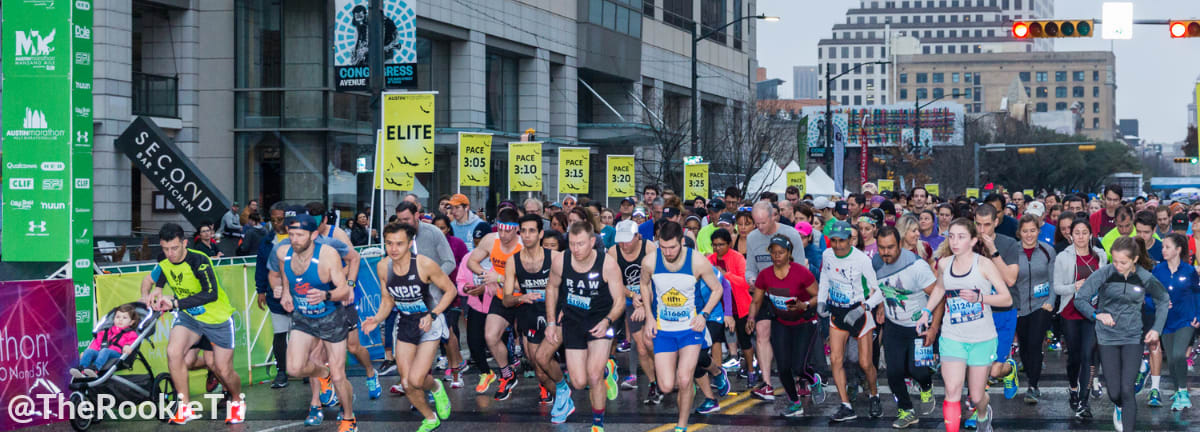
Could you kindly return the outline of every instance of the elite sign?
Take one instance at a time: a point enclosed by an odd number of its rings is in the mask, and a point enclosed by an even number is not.
[[[116,148],[123,152],[138,168],[174,205],[194,226],[203,222],[215,223],[227,212],[231,203],[173,143],[151,119],[139,116],[115,141]]]

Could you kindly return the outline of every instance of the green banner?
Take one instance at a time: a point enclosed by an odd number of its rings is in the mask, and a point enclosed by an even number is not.
[[[94,299],[94,280],[92,266],[93,254],[93,218],[94,202],[91,181],[93,173],[93,88],[93,45],[91,37],[93,24],[92,0],[78,0],[73,2],[73,36],[71,116],[72,133],[69,139],[71,143],[71,181],[66,185],[71,195],[71,265],[76,297],[76,319],[81,351],[86,348],[85,343],[91,333],[95,318],[92,314]]]

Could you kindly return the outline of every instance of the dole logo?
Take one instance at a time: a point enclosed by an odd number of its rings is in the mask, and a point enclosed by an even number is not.
[[[89,285],[83,284],[74,284],[75,297],[87,297],[91,295],[91,289]]]
[[[42,171],[63,171],[65,168],[65,163],[61,162],[54,161],[50,162],[43,162],[40,166]]]

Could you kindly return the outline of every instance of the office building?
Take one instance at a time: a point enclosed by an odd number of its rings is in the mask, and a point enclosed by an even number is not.
[[[793,99],[813,99],[818,97],[818,83],[819,79],[816,66],[795,66],[793,69]]]

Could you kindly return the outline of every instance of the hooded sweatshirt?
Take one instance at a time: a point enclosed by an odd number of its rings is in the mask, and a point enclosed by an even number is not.
[[[1042,242],[1036,242],[1031,254],[1021,253],[1018,257],[1019,272],[1015,284],[1009,289],[1018,311],[1018,316],[1025,316],[1039,309],[1045,304],[1054,305],[1055,296],[1052,287],[1052,280],[1056,253],[1052,247]]]
[[[473,250],[475,246],[475,240],[483,238],[486,234],[490,232],[490,226],[474,213],[469,213],[467,223],[460,223],[456,220],[451,221],[451,229],[454,235],[465,243],[469,251]]]
[[[1113,265],[1106,265],[1090,275],[1076,294],[1073,301],[1076,309],[1087,319],[1095,321],[1095,316],[1100,313],[1106,313],[1111,315],[1116,325],[1111,327],[1096,321],[1095,327],[1098,344],[1107,346],[1124,345],[1140,345],[1143,340],[1141,321],[1143,306],[1146,294],[1150,294],[1156,303],[1166,304],[1170,298],[1160,282],[1148,271],[1140,267],[1127,277],[1120,274]],[[1169,312],[1164,308],[1156,308],[1152,329],[1161,334]]]

